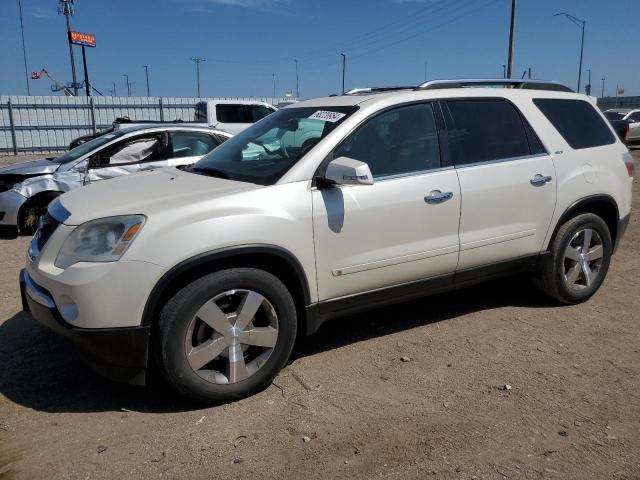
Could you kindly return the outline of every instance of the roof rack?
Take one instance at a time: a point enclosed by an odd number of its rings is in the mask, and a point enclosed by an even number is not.
[[[414,90],[417,88],[414,86],[388,86],[386,87],[371,87],[355,88],[348,91],[343,95],[356,95],[363,94],[382,93],[390,91],[405,90]]]
[[[454,80],[434,80],[428,81],[418,86],[416,90],[442,89],[455,88],[486,87],[486,88],[497,87],[554,91],[569,92],[574,92],[570,88],[558,82],[542,80],[520,79],[456,79]]]

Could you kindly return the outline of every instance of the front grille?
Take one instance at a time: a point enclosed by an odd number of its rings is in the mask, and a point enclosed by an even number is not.
[[[47,212],[39,218],[39,226],[37,231],[35,235],[36,244],[37,248],[41,251],[44,246],[59,225],[60,223]]]

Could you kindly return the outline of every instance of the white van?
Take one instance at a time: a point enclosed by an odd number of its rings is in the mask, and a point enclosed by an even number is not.
[[[211,100],[197,103],[196,107],[194,121],[204,123],[215,128],[229,133],[235,135],[259,120],[276,111],[276,108],[266,102],[258,101],[222,100]]]

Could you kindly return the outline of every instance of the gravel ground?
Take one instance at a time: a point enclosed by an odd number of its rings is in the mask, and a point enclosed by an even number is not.
[[[17,281],[28,239],[0,240],[0,457],[0,479],[217,478],[314,478],[570,479],[639,479],[640,475],[640,228],[634,216],[612,264],[606,283],[586,304],[562,308],[546,301],[523,279],[510,279],[332,321],[298,347],[295,356],[271,387],[251,398],[218,407],[203,409],[184,404],[164,390],[120,385],[99,378],[88,370],[74,351],[20,309]],[[640,187],[636,180],[634,210],[640,206]]]

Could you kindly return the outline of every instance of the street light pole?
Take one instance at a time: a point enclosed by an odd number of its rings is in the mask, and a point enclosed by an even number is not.
[[[298,99],[300,98],[299,91],[299,82],[298,65],[298,61],[296,58],[295,61],[296,81],[296,98]]]
[[[424,68],[424,80],[426,83],[427,79],[427,71],[428,63],[425,59]]]
[[[581,44],[580,57],[578,77],[578,81],[577,92],[580,93],[581,81],[582,65],[583,61],[584,41],[585,33],[586,21],[578,19],[578,18],[565,12],[555,13],[554,16],[565,16],[573,23],[581,29]]]
[[[78,95],[78,87],[76,75],[75,61],[74,56],[73,45],[71,41],[71,33],[70,18],[74,13],[74,0],[59,0],[58,13],[62,14],[66,17],[67,33],[69,48],[71,64],[72,73],[73,89],[75,97]]]
[[[344,53],[339,54],[342,56],[342,92],[343,96],[345,92],[345,82],[346,62],[346,57]]]
[[[588,70],[587,68],[588,74],[588,83],[585,87],[585,91],[586,95],[591,95],[591,74],[592,70],[589,68]]]
[[[604,98],[605,82],[606,78],[602,78],[602,91],[601,98]]]
[[[503,69],[503,78],[507,79],[506,78],[506,64],[504,64],[502,65]]]
[[[147,98],[148,97],[150,96],[149,77],[149,73],[148,66],[146,65],[144,65],[146,76]]]
[[[19,11],[20,19],[21,32],[22,42],[23,57],[24,61],[25,77],[27,89],[27,93],[30,97],[30,90],[29,77],[27,63],[26,49],[25,42],[24,31],[23,16],[21,4],[21,0],[18,0]]]
[[[513,60],[515,36],[515,27],[517,0],[512,0],[511,12],[510,27],[509,45],[508,56],[508,60],[506,78],[511,78],[513,69]]]
[[[272,104],[275,104],[276,88],[276,74],[274,73],[272,73],[273,85]]]
[[[127,89],[127,96],[130,97],[131,95],[131,84],[129,81],[129,76],[128,74],[124,74],[123,77],[125,77]]]

